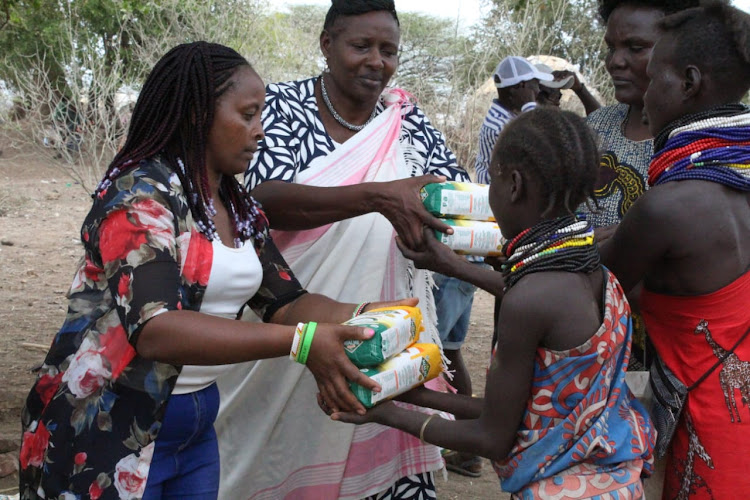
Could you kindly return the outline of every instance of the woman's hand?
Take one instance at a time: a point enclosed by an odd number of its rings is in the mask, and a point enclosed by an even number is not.
[[[349,360],[344,351],[343,344],[344,340],[366,340],[372,337],[374,333],[371,329],[332,324],[318,324],[311,345],[306,364],[315,378],[321,395],[326,405],[333,411],[349,411],[364,414],[366,409],[357,399],[351,391],[348,382],[349,380],[375,392],[380,392],[381,388],[375,381],[365,375]]]
[[[427,211],[422,202],[420,191],[423,186],[432,183],[443,182],[447,179],[441,176],[429,175],[422,176],[383,183],[379,186],[382,190],[382,200],[378,211],[389,220],[405,246],[410,249],[419,250],[424,247],[424,235],[423,230],[424,226],[446,233],[451,234],[453,230]]]
[[[560,81],[565,79],[571,76],[573,77],[573,83],[571,87],[570,87],[576,94],[580,92],[582,85],[578,77],[577,73],[569,70],[557,70],[552,72],[553,76],[556,81]]]
[[[396,242],[399,249],[406,258],[412,260],[419,269],[428,269],[449,276],[455,276],[454,269],[465,262],[465,259],[454,252],[446,245],[438,241],[431,229],[423,227],[422,248],[417,250],[410,247],[399,237],[396,238]]]

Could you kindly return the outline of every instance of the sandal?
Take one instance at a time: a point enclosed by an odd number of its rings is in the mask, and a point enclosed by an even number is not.
[[[475,455],[471,455],[454,451],[448,451],[443,456],[447,469],[458,474],[474,478],[480,477],[482,469],[482,461],[481,457]]]

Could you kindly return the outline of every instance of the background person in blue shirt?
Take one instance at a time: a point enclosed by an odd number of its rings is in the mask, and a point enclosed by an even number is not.
[[[522,112],[534,109],[537,105],[536,100],[540,90],[539,81],[554,81],[553,75],[539,70],[525,58],[516,56],[508,56],[499,63],[493,75],[498,94],[497,98],[493,100],[489,110],[480,129],[478,154],[475,163],[475,178],[478,183],[489,184],[489,165],[492,152],[496,141],[503,127]]]

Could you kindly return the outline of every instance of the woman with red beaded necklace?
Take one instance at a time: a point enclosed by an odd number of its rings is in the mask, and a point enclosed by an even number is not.
[[[741,102],[750,88],[750,15],[718,0],[666,17],[660,26],[664,34],[655,46],[648,67],[650,83],[644,98],[646,119],[655,137],[655,154],[649,170],[650,189],[633,205],[612,237],[601,245],[602,257],[627,290],[643,280],[640,303],[648,333],[661,362],[685,387],[691,387],[671,442],[661,442],[667,457],[663,498],[717,499],[750,497],[750,481],[744,461],[736,459],[738,450],[750,449],[750,414],[746,408],[750,397],[750,343],[746,337],[750,331],[750,185],[748,143],[750,135],[750,109]],[[664,377],[652,369],[651,377]]]

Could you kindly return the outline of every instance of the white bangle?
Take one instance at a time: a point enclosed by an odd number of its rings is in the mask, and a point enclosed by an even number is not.
[[[292,344],[289,357],[293,361],[297,361],[298,356],[305,325],[305,323],[298,323],[298,325],[296,326]]]

